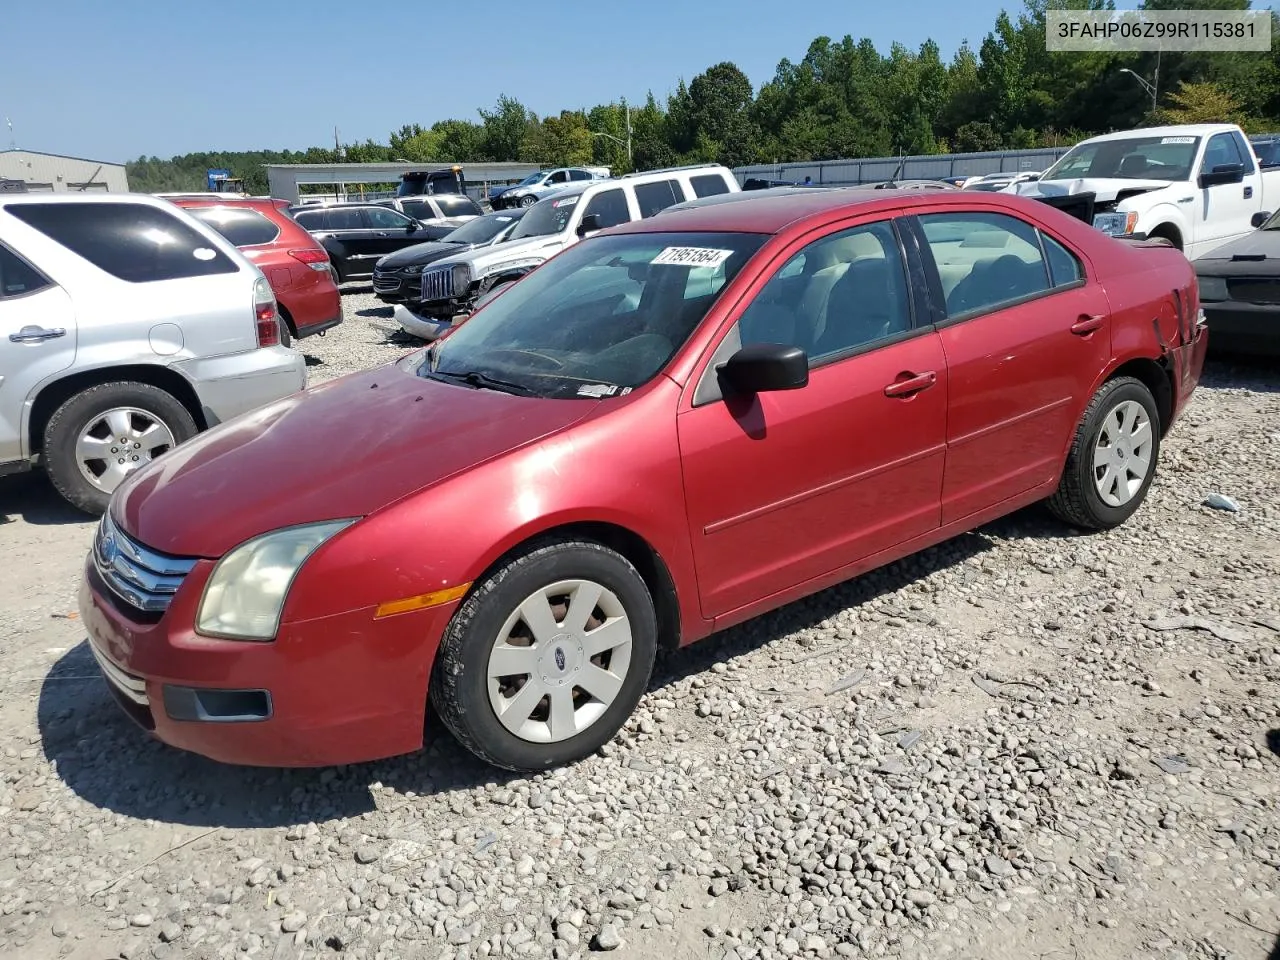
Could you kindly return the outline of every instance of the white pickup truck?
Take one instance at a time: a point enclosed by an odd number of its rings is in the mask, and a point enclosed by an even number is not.
[[[1199,124],[1147,128],[1104,135],[1080,142],[1051,166],[1038,181],[1013,185],[1005,191],[1045,199],[1059,206],[1078,200],[1087,204],[1092,194],[1092,225],[1112,236],[1165,238],[1193,260],[1253,230],[1261,214],[1280,205],[1280,168],[1262,169],[1250,142],[1238,126],[1230,124]]]

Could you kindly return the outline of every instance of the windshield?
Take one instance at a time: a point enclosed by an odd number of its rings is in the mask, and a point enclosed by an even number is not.
[[[1167,136],[1163,137],[1141,137],[1081,144],[1071,149],[1045,172],[1040,181],[1086,178],[1109,178],[1155,180],[1172,182],[1189,179],[1199,143],[1199,136]]]
[[[540,171],[529,175],[516,186],[528,186],[539,182],[546,175]]]
[[[426,192],[427,174],[422,173],[418,174],[402,174],[401,182],[395,194],[399,197],[422,194]]]
[[[453,230],[442,238],[445,242],[471,244],[482,243],[492,239],[500,232],[512,224],[518,217],[511,215],[504,215],[499,214],[478,217]]]
[[[581,195],[575,194],[570,196],[558,198],[548,198],[529,207],[520,223],[511,234],[512,240],[530,237],[554,235],[565,230]]]
[[[567,249],[496,297],[429,352],[417,371],[419,376],[458,381],[469,376],[471,384],[554,398],[613,396],[647,382],[662,369],[696,329],[723,290],[768,237],[741,233],[647,233],[591,238]]]

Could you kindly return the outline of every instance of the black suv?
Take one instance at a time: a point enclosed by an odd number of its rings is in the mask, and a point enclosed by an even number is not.
[[[295,206],[288,209],[289,214],[325,248],[338,275],[338,283],[371,277],[378,258],[428,239],[423,223],[388,207],[374,204],[345,203],[325,206]]]

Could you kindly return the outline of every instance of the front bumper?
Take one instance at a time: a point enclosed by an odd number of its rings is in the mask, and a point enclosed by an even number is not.
[[[1236,353],[1280,357],[1280,304],[1255,304],[1247,302],[1227,300],[1202,302],[1209,328],[1212,334],[1215,350]]]
[[[125,714],[163,743],[225,763],[255,766],[304,767],[363,762],[417,751],[422,745],[429,672],[440,637],[457,603],[374,620],[372,609],[355,610],[340,615],[284,624],[273,642],[242,642],[203,638],[193,631],[196,609],[214,562],[199,560],[175,593],[171,606],[154,622],[144,622],[105,582],[89,554],[77,603],[92,652],[101,667],[107,687]]]
[[[423,316],[408,309],[401,304],[396,304],[393,313],[393,318],[406,333],[427,341],[432,341],[437,339],[454,326],[457,322],[457,317],[447,319]]]
[[[305,358],[301,353],[282,346],[273,346],[234,354],[181,361],[172,366],[192,384],[198,397],[207,423],[212,426],[303,390],[306,384]]]

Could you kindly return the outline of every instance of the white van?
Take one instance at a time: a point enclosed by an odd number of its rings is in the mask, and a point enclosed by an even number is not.
[[[449,328],[456,317],[468,315],[480,300],[509,285],[562,250],[594,232],[634,220],[650,217],[673,205],[701,197],[740,192],[740,186],[731,171],[722,165],[694,165],[628,174],[620,177],[572,185],[544,198],[528,209],[506,243],[469,251],[434,262],[422,275],[421,305],[416,313],[398,304],[394,316],[407,333],[431,341]]]

